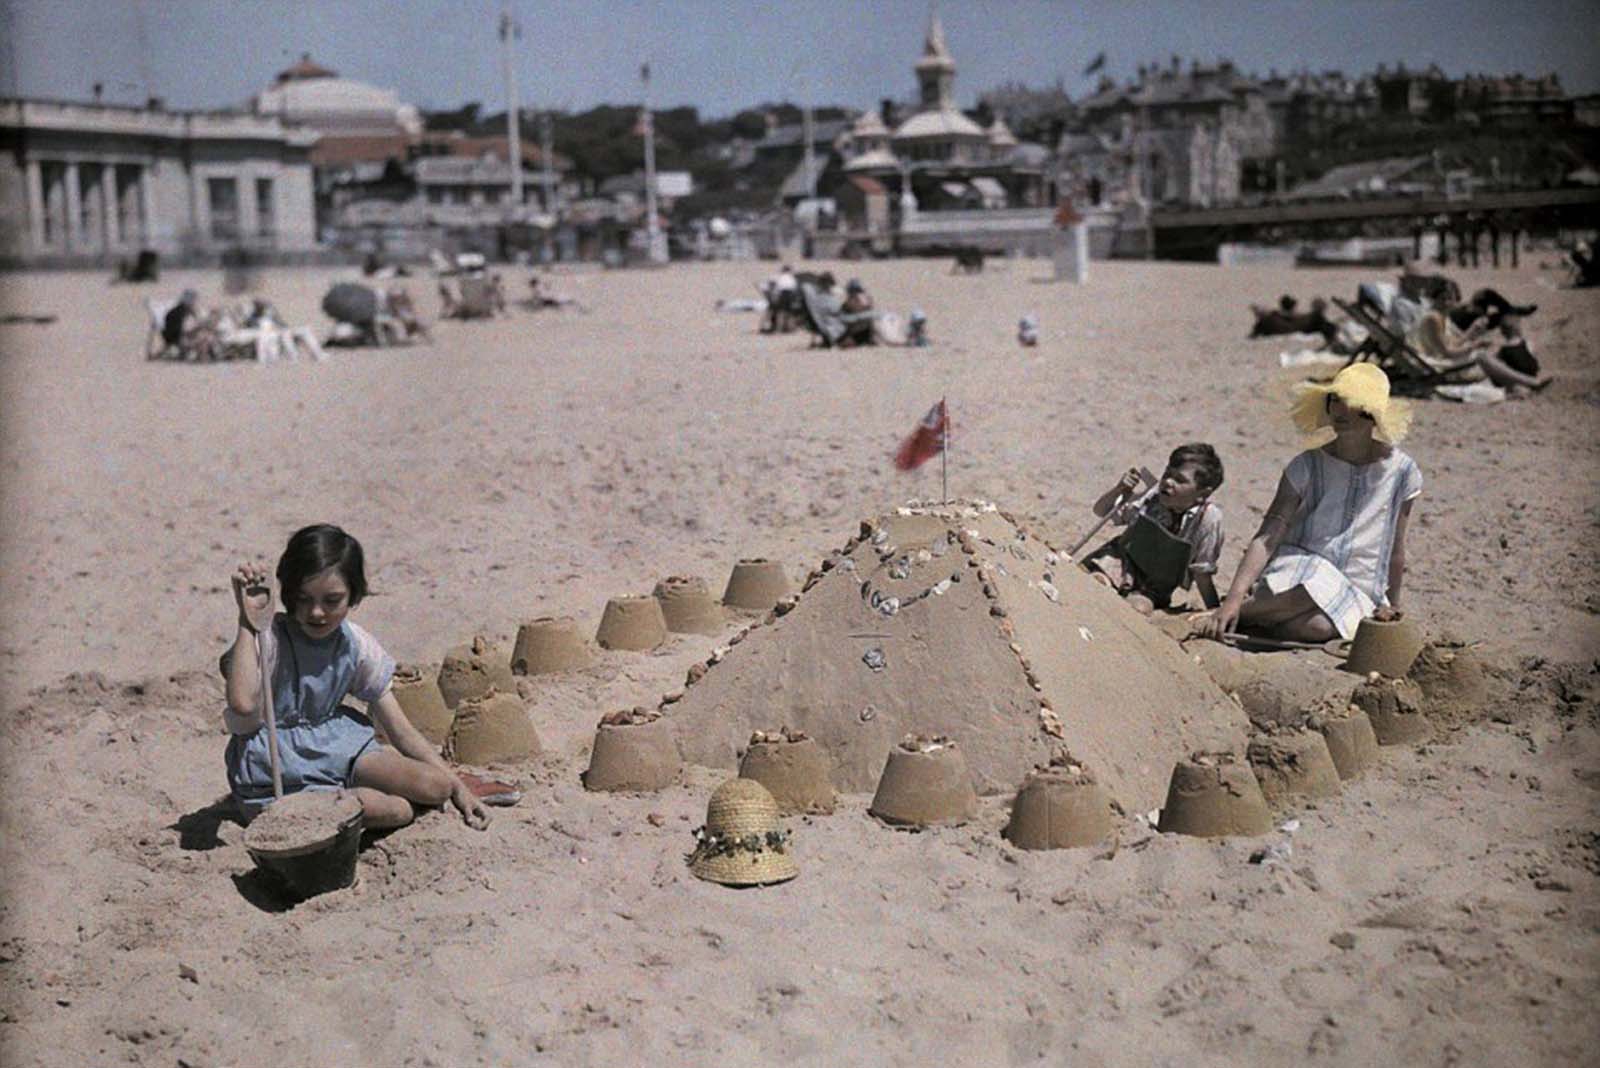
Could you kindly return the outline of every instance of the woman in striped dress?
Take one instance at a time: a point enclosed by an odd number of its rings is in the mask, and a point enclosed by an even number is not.
[[[1197,628],[1205,636],[1219,638],[1241,626],[1268,637],[1313,642],[1352,637],[1363,617],[1399,618],[1408,522],[1423,479],[1415,461],[1395,445],[1404,435],[1411,414],[1403,402],[1390,398],[1388,377],[1375,365],[1359,362],[1342,370],[1329,384],[1303,386],[1291,414],[1297,426],[1308,433],[1331,426],[1334,440],[1296,456],[1283,472],[1274,499],[1244,555],[1223,604]]]

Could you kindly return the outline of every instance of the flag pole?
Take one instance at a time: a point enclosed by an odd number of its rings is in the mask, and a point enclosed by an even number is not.
[[[949,438],[949,421],[947,405],[947,398],[941,396],[941,462],[942,504],[948,504],[948,460]]]

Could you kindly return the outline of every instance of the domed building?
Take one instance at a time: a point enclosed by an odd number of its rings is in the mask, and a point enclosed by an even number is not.
[[[930,18],[922,55],[913,66],[918,85],[918,108],[890,131],[877,113],[869,111],[859,119],[844,142],[844,169],[848,174],[872,177],[895,191],[897,201],[904,201],[904,184],[909,181],[918,210],[1021,207],[1045,205],[1049,194],[1041,159],[1048,154],[1038,146],[1021,144],[998,117],[987,130],[955,106],[953,88],[956,66],[947,44],[937,12]]]
[[[288,124],[307,126],[321,135],[312,152],[312,164],[320,168],[335,168],[360,163],[376,163],[407,159],[411,145],[419,139],[423,128],[418,108],[401,102],[396,92],[342,77],[334,70],[318,65],[306,53],[298,62],[276,75],[273,85],[252,98],[250,110],[263,115],[275,115]]]

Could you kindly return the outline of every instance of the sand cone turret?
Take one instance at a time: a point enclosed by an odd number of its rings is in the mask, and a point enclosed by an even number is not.
[[[1198,753],[1173,768],[1166,801],[1160,813],[1159,828],[1163,833],[1176,833],[1203,837],[1254,836],[1268,833],[1272,827],[1269,810],[1257,780],[1249,765],[1230,754]]]
[[[460,763],[480,766],[524,761],[542,752],[542,745],[531,719],[519,698],[513,693],[503,693],[493,689],[479,697],[465,698],[457,705],[448,745],[451,758]]]
[[[593,658],[574,621],[569,618],[541,617],[523,624],[519,629],[510,661],[512,674],[532,676],[586,668],[591,665]]]
[[[657,583],[652,595],[660,604],[668,632],[709,635],[718,633],[725,627],[727,620],[723,610],[712,597],[704,580],[696,577],[670,576]]]
[[[1013,802],[1010,819],[1001,834],[1020,848],[1034,850],[1069,848],[1095,845],[1110,835],[1115,828],[1115,813],[1109,796],[1086,768],[1065,757],[1033,771],[1022,783]]]
[[[1341,792],[1340,777],[1323,736],[1312,730],[1286,730],[1259,736],[1249,744],[1247,756],[1263,795],[1269,803],[1278,803],[1293,797],[1323,798],[1336,796]]]
[[[659,602],[655,598],[646,596],[622,596],[610,599],[607,603],[596,636],[596,643],[605,649],[632,651],[647,651],[655,648],[666,639],[667,630]]]
[[[781,563],[761,558],[751,558],[738,561],[733,568],[723,595],[723,604],[731,608],[749,612],[767,612],[792,589]]]
[[[443,746],[456,715],[445,701],[437,680],[437,672],[401,664],[396,670],[391,684],[394,695],[409,722],[435,747]]]
[[[515,681],[511,672],[508,659],[484,637],[476,635],[468,645],[451,649],[445,656],[438,675],[438,686],[448,707],[455,708],[463,699],[483,696],[492,688],[509,693],[515,693]]]
[[[1379,744],[1368,715],[1361,709],[1353,704],[1345,713],[1324,717],[1318,727],[1324,737],[1332,760],[1342,780],[1354,779],[1378,761]]]
[[[835,792],[829,778],[827,756],[815,740],[803,734],[785,729],[779,732],[754,732],[739,768],[739,776],[760,782],[768,789],[784,814],[824,814],[833,812],[836,804]]]
[[[964,756],[951,740],[942,736],[909,736],[889,752],[869,813],[892,825],[916,828],[965,822],[977,812],[977,800]]]
[[[589,765],[582,778],[585,788],[592,791],[626,791],[647,792],[660,790],[677,781],[681,766],[676,740],[668,723],[656,711],[639,709],[608,714],[597,727]]]

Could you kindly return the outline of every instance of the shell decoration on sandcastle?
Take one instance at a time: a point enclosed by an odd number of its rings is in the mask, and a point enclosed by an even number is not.
[[[1295,797],[1324,798],[1337,796],[1341,793],[1340,777],[1323,734],[1309,729],[1265,732],[1252,740],[1247,750],[1247,757],[1262,793],[1269,804],[1278,804]]]
[[[469,644],[451,649],[445,656],[438,675],[438,686],[447,706],[454,709],[463,699],[481,697],[493,688],[505,692],[515,692],[515,683],[508,660],[503,654],[496,650],[488,639],[480,635],[474,637]]]
[[[653,597],[627,595],[612,598],[607,602],[596,635],[596,643],[605,649],[628,651],[648,651],[656,648],[666,639],[668,631],[659,600]]]
[[[719,633],[726,625],[727,619],[723,609],[712,597],[705,581],[699,577],[669,576],[657,583],[651,594],[660,605],[667,630],[672,633],[710,635]]]
[[[479,697],[463,698],[458,705],[447,745],[448,757],[460,763],[479,766],[521,762],[540,754],[543,750],[538,734],[522,702],[513,692],[507,694],[493,688]]]
[[[570,618],[544,616],[525,622],[519,627],[510,661],[510,668],[514,675],[532,676],[584,669],[592,664],[593,658],[574,621]]]
[[[1175,765],[1172,773],[1166,802],[1161,809],[1158,828],[1162,833],[1176,833],[1201,837],[1256,836],[1268,833],[1272,828],[1270,813],[1259,784],[1249,764],[1228,753],[1210,753],[1200,752]]]
[[[942,735],[908,735],[890,751],[868,812],[890,826],[911,829],[958,824],[968,820],[976,813],[978,803],[964,755],[952,740]]]
[[[760,558],[746,558],[738,561],[733,568],[723,594],[722,603],[729,608],[747,612],[768,612],[792,590],[781,562]]]
[[[694,831],[695,847],[686,859],[692,873],[702,880],[738,887],[771,885],[793,879],[798,873],[790,832],[782,828],[777,803],[762,784],[745,778],[733,778],[720,785],[709,799],[705,824]]]
[[[836,807],[836,794],[829,777],[827,755],[814,739],[803,733],[784,727],[778,732],[753,731],[739,768],[739,776],[762,783],[773,796],[783,814],[830,814]]]
[[[1418,684],[1408,679],[1388,678],[1373,672],[1351,695],[1351,704],[1366,713],[1379,744],[1385,746],[1424,742],[1433,736],[1432,726],[1422,711],[1422,694]]]
[[[609,713],[598,724],[588,767],[582,775],[583,786],[591,791],[655,792],[673,784],[679,777],[682,762],[670,724],[655,709],[637,708]]]
[[[437,672],[410,665],[398,665],[394,674],[391,686],[395,697],[407,719],[431,745],[438,749],[445,743],[455,718],[455,712],[447,705],[437,680]]]
[[[1021,784],[1014,799],[1009,820],[1002,832],[1002,836],[1021,849],[1043,850],[1091,846],[1100,843],[1114,832],[1117,813],[1113,801],[1086,766],[1064,750],[1055,755],[1049,763],[1035,768]]]

